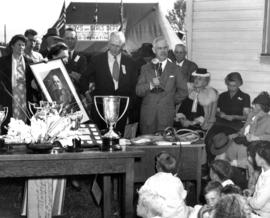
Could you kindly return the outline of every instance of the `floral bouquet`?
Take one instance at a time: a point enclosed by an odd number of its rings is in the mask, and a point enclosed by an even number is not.
[[[69,136],[74,135],[74,131],[70,131],[74,125],[74,117],[80,117],[80,112],[71,113],[64,116],[60,116],[61,107],[54,104],[48,106],[48,105],[41,107],[36,107],[37,110],[30,119],[30,125],[25,124],[22,120],[17,120],[12,117],[8,126],[8,131],[4,141],[11,143],[16,143],[39,144],[47,144],[45,143],[51,144],[57,139],[65,138]],[[80,119],[76,120],[76,121],[80,122]]]

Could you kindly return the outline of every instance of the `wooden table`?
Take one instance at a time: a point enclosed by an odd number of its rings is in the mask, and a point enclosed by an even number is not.
[[[130,146],[132,150],[141,150],[145,152],[144,156],[137,162],[135,162],[135,177],[134,182],[146,182],[144,181],[155,173],[155,156],[162,151],[168,152],[172,154],[176,157],[177,161],[178,170],[178,174],[181,180],[196,180],[196,187],[197,201],[199,200],[199,196],[201,191],[201,170],[202,156],[202,152],[205,146],[204,143],[195,144],[176,146],[155,146],[157,145]]]
[[[137,150],[130,151],[110,152],[88,151],[77,153],[44,154],[30,154],[26,153],[26,149],[18,148],[14,148],[13,152],[9,154],[0,154],[0,178],[15,177],[33,177],[37,178],[48,177],[58,177],[70,175],[78,175],[99,174],[103,174],[103,218],[111,217],[111,174],[118,174],[123,176],[123,209],[124,217],[129,218],[133,216],[133,200],[134,178],[134,159],[142,156],[144,152]]]

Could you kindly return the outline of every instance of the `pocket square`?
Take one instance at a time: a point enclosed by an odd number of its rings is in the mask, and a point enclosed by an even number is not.
[[[125,75],[126,73],[126,69],[125,65],[121,65],[123,74]]]
[[[174,78],[175,76],[174,75],[170,75],[169,78]]]
[[[81,56],[77,55],[74,60],[74,62],[78,62],[80,58],[80,57]]]

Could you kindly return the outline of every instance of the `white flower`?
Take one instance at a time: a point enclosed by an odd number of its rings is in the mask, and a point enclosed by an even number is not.
[[[150,61],[155,65],[159,63],[159,60],[156,58],[154,58]]]

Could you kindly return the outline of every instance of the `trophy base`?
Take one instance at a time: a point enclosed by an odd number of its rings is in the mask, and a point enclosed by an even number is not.
[[[102,140],[101,151],[114,151],[119,150],[117,145],[119,145],[119,138],[118,138],[102,137]]]

